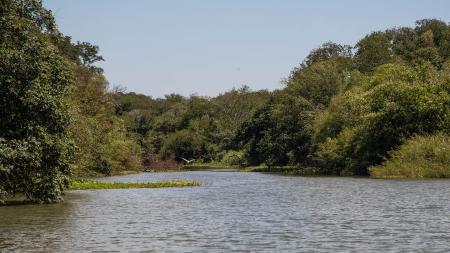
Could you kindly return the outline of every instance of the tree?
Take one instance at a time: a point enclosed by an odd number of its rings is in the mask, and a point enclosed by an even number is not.
[[[319,47],[311,51],[302,64],[302,67],[305,68],[310,66],[315,63],[322,62],[320,61],[335,60],[339,59],[344,60],[351,60],[352,56],[352,50],[351,46],[337,44],[333,42],[326,42]]]
[[[245,151],[251,165],[256,165],[264,162],[268,167],[306,162],[310,146],[310,124],[312,120],[312,114],[313,107],[308,101],[301,97],[297,97],[289,95],[283,92],[279,92],[272,97],[267,103],[257,110],[251,119],[244,123],[237,135],[236,140]]]
[[[354,60],[357,68],[362,72],[367,73],[374,71],[377,66],[391,62],[392,58],[391,43],[391,39],[388,33],[382,32],[374,32],[360,40],[355,47],[357,49]]]
[[[62,192],[69,182],[71,149],[71,142],[67,136],[66,129],[69,123],[69,115],[65,101],[69,86],[73,80],[70,64],[62,57],[58,53],[49,36],[57,33],[52,15],[42,7],[41,1],[35,0],[22,1],[2,0],[0,7],[0,159],[0,190],[9,194],[23,194],[32,200],[43,202],[51,202],[59,200]]]
[[[102,56],[98,54],[99,48],[98,46],[90,44],[89,42],[77,42],[76,46],[75,47],[78,57],[79,60],[82,65],[87,67],[96,72],[102,72],[104,71],[100,68],[93,65],[93,64],[99,61],[104,61],[103,57]]]
[[[327,60],[325,61],[317,62],[310,65],[306,68],[299,68],[294,70],[286,83],[287,85],[286,90],[292,94],[298,96],[300,96],[308,100],[314,105],[318,107],[327,107],[332,97],[344,89],[345,85],[345,78],[348,74],[349,65],[340,63],[334,60]]]
[[[342,95],[340,109],[335,105],[329,109],[329,121],[321,126],[325,128],[332,126],[339,130],[337,135],[335,131],[326,131],[320,130],[316,131],[332,133],[328,138],[320,137],[323,142],[319,144],[319,148],[317,154],[328,169],[334,165],[338,173],[344,171],[349,174],[360,175],[367,175],[369,166],[380,164],[391,150],[398,148],[404,141],[417,134],[422,135],[430,134],[440,131],[448,133],[450,125],[450,80],[446,71],[437,72],[430,64],[413,68],[401,65],[388,64],[380,66],[371,77],[366,80],[360,87],[356,87]],[[334,121],[340,121],[337,127],[330,124]]]
[[[248,86],[242,86],[241,88],[235,89],[234,88],[216,97],[211,99],[214,121],[217,126],[217,131],[213,132],[214,137],[218,142],[221,149],[225,149],[236,148],[236,144],[232,141],[239,128],[244,122],[249,120],[257,109],[263,105],[269,98],[270,94],[267,90],[251,91]]]
[[[418,47],[418,41],[419,39],[415,30],[411,28],[404,27],[402,28],[392,29],[387,31],[388,34],[391,34],[392,38],[392,52],[406,62],[412,62],[414,59],[414,53]]]
[[[173,158],[179,161],[182,161],[182,158],[189,159],[200,159],[206,152],[206,143],[202,136],[199,135],[194,132],[187,130],[178,131],[172,135],[165,141],[163,146],[161,150],[161,156],[165,159],[169,158]]]

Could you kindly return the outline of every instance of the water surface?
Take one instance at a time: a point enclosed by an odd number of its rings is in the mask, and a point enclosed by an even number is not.
[[[12,206],[0,208],[0,251],[9,252],[212,252],[391,252],[447,252],[450,248],[450,180],[392,181],[346,178],[310,178],[283,176],[271,174],[210,171],[192,171],[171,173],[148,173],[102,179],[108,181],[135,182],[158,181],[172,179],[186,179],[204,182],[205,186],[189,188],[138,189],[83,191],[69,192],[64,203],[52,205]]]

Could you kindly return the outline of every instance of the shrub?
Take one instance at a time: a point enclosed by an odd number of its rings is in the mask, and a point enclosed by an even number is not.
[[[375,178],[450,178],[450,136],[442,133],[429,136],[417,136],[410,139],[397,150],[391,152],[390,154],[391,158],[386,161],[381,165],[369,168],[371,176]]]
[[[98,154],[101,158],[102,163],[98,164],[101,167],[96,167],[96,170],[101,173],[109,174],[123,170],[130,170],[139,169],[141,166],[140,162],[141,149],[139,145],[132,140],[128,139],[118,131],[115,136],[109,136],[106,143],[101,146],[99,154]]]
[[[240,166],[246,163],[245,154],[245,152],[243,151],[236,151],[232,150],[225,153],[225,155],[223,157],[222,162],[228,165],[233,166],[237,165]]]

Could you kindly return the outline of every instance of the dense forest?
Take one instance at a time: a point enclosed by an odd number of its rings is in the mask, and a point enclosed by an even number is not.
[[[263,164],[275,171],[287,165],[297,172],[331,175],[350,175],[367,176],[371,170],[374,176],[383,177],[407,176],[399,168],[407,167],[411,177],[449,177],[450,159],[448,136],[450,129],[450,26],[444,22],[430,19],[417,21],[414,28],[401,27],[369,34],[352,46],[328,42],[313,50],[299,66],[293,70],[281,89],[273,92],[261,91],[250,91],[248,87],[230,91],[214,98],[192,96],[188,98],[172,94],[163,99],[156,99],[132,93],[117,93],[120,114],[124,120],[127,130],[138,141],[144,155],[161,159],[196,159],[201,162],[209,162],[240,166],[253,166]],[[415,151],[393,164],[389,157],[401,158],[397,153],[406,148],[403,144],[411,146]],[[424,145],[431,141],[434,145]],[[411,138],[417,141],[408,142]]]
[[[163,98],[153,98],[109,86],[102,69],[95,64],[103,59],[98,53],[98,47],[86,42],[77,42],[58,31],[52,13],[44,8],[39,0],[1,0],[0,9],[0,196],[22,193],[31,199],[43,202],[51,202],[59,200],[63,191],[69,186],[71,177],[117,174],[121,171],[176,167],[186,159],[193,159],[197,162],[247,167],[263,165],[272,171],[287,168],[300,173],[385,177],[450,177],[450,34],[450,25],[442,21],[433,19],[418,20],[414,28],[402,27],[370,33],[352,46],[328,42],[313,50],[297,68],[293,69],[278,91],[253,91],[247,86],[227,91],[216,97],[168,95]]]

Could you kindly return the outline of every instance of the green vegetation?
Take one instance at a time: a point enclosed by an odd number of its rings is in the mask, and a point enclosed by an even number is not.
[[[397,149],[410,138],[416,135],[427,135],[439,132],[448,133],[450,128],[449,84],[450,68],[450,26],[441,20],[418,20],[415,28],[397,28],[371,33],[360,40],[354,47],[328,42],[313,50],[299,66],[293,70],[285,82],[285,88],[273,92],[263,91],[252,91],[247,87],[231,90],[215,98],[197,96],[185,97],[175,94],[168,95],[163,99],[157,99],[133,93],[117,92],[114,96],[117,102],[116,115],[124,121],[127,134],[140,146],[142,166],[152,169],[178,168],[177,163],[192,159],[203,168],[217,165],[264,168],[268,171],[279,171],[304,174],[367,176],[369,167],[378,165],[390,157],[391,152]]]
[[[247,87],[227,92],[215,98],[193,96],[186,98],[172,94],[163,99],[155,99],[132,93],[119,93],[120,108],[129,132],[134,133],[140,141],[144,156],[180,162],[184,159],[195,159],[196,163],[208,163],[242,167],[255,166],[267,171],[289,171],[293,173],[306,174],[367,176],[369,167],[378,165],[390,157],[391,153],[411,137],[450,131],[450,47],[450,26],[440,20],[419,20],[414,28],[398,28],[371,33],[360,40],[354,47],[327,42],[311,52],[300,66],[294,69],[286,80],[284,88],[273,92],[261,91],[250,91]]]
[[[244,151],[238,151],[230,150],[223,155],[222,160],[225,165],[230,166],[243,166],[246,164],[245,155]]]
[[[381,165],[370,168],[370,173],[373,178],[383,178],[387,179],[392,178],[450,178],[450,136],[440,133],[430,136],[417,136],[410,139],[397,150],[391,152],[390,159]]]
[[[59,199],[62,192],[69,182],[70,162],[73,147],[68,135],[67,128],[70,123],[68,106],[65,100],[68,94],[70,85],[73,81],[73,75],[70,64],[58,51],[53,45],[51,39],[57,35],[53,19],[49,12],[44,9],[39,1],[29,1],[19,4],[15,1],[2,1],[0,8],[1,17],[0,22],[0,149],[0,193],[22,193],[30,199],[37,199],[44,202],[50,202]]]
[[[88,190],[111,189],[118,189],[141,188],[155,188],[178,187],[187,187],[200,186],[201,184],[197,182],[193,181],[169,181],[146,183],[126,183],[112,182],[114,183],[106,182],[102,182],[87,180],[79,180],[71,182],[70,190]]]
[[[168,95],[163,99],[155,99],[142,95],[120,92],[115,95],[118,102],[117,114],[124,120],[128,134],[134,138],[140,146],[142,153],[143,166],[147,169],[165,169],[167,161],[182,163],[185,159],[190,160],[195,159],[195,163],[216,163],[227,164],[231,162],[245,164],[246,160],[242,158],[242,151],[233,151],[238,148],[234,140],[237,132],[246,121],[251,119],[253,113],[269,99],[271,93],[267,91],[252,91],[245,86],[238,89],[234,89],[214,98],[194,96],[187,98],[174,94]],[[234,157],[233,154],[239,153],[239,157]],[[174,164],[174,168],[178,167]]]
[[[282,89],[271,92],[265,90],[253,91],[246,86],[228,91],[214,98],[197,96],[185,97],[175,94],[156,99],[115,88],[110,89],[102,70],[94,65],[103,59],[98,53],[98,47],[86,42],[72,42],[71,38],[59,32],[51,12],[43,8],[41,0],[3,0],[0,8],[0,196],[22,194],[31,200],[39,202],[52,202],[60,200],[62,192],[70,186],[70,179],[93,175],[109,175],[132,171],[180,168],[179,164],[187,159],[200,163],[223,164],[230,166],[260,166],[271,171],[295,171],[305,174],[368,176],[371,171],[374,177],[446,177],[445,169],[449,167],[447,157],[435,150],[427,140],[417,136],[448,136],[450,132],[450,26],[443,21],[432,19],[418,20],[414,28],[404,27],[374,32],[361,39],[354,47],[328,42],[313,50],[300,65],[291,72]],[[416,165],[405,167],[409,162]]]
[[[240,148],[244,150],[250,165],[266,164],[269,169],[283,171],[286,166],[292,166],[294,172],[298,168],[311,168],[323,175],[345,175],[364,176],[369,174],[368,168],[377,165],[390,158],[392,151],[397,149],[410,138],[416,135],[427,135],[441,132],[448,134],[450,130],[450,79],[449,58],[450,28],[446,23],[436,20],[420,20],[414,29],[408,28],[393,29],[368,35],[357,43],[355,55],[350,54],[346,47],[327,42],[320,48],[312,51],[303,64],[294,70],[286,82],[286,88],[273,93],[271,99],[256,111],[251,120],[247,121],[239,131],[236,139]]]

